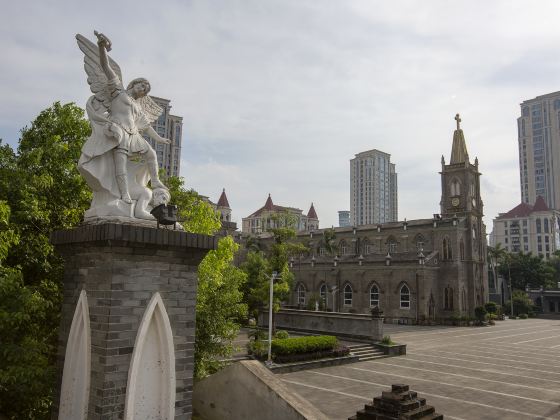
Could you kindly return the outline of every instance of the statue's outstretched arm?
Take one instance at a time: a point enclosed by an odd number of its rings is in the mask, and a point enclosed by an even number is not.
[[[147,128],[143,130],[143,133],[147,135],[152,139],[157,142],[166,144],[170,144],[172,142],[168,139],[166,139],[162,137],[150,126],[147,127]]]
[[[98,40],[99,53],[100,65],[104,72],[108,80],[113,80],[118,77],[114,71],[109,64],[107,52],[111,50],[111,42],[104,34],[94,31],[94,34],[97,36]]]

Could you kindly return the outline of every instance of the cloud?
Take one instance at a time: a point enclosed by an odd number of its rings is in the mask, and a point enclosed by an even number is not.
[[[184,117],[182,175],[199,191],[215,200],[224,186],[237,221],[262,205],[269,192],[276,203],[307,209],[313,201],[323,226],[337,225],[337,210],[349,209],[349,161],[356,153],[374,148],[390,153],[399,173],[399,216],[407,219],[429,217],[440,208],[440,155],[449,158],[455,113],[461,112],[470,157],[478,156],[483,177],[482,189],[487,223],[500,212],[506,211],[519,201],[516,122],[520,101],[555,90],[558,66],[553,57],[560,4],[554,1],[541,1],[538,8],[529,8],[523,1],[404,1],[394,2],[372,1],[327,2],[279,0],[156,2],[139,4],[129,0],[116,2],[101,1],[87,11],[79,2],[63,1],[31,4],[8,3],[2,10],[8,18],[0,29],[5,59],[0,62],[0,87],[4,99],[0,105],[0,137],[14,144],[19,130],[55,100],[74,101],[83,106],[89,94],[74,36],[77,31],[91,37],[93,29],[101,30],[113,40],[112,56],[120,65],[126,80],[143,75],[151,81],[154,95],[170,98],[173,113]]]

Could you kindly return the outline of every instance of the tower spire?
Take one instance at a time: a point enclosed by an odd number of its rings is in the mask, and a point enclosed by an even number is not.
[[[467,163],[469,162],[469,158],[463,131],[460,127],[461,118],[458,112],[455,117],[457,127],[454,133],[453,137],[452,150],[451,155],[450,164]]]

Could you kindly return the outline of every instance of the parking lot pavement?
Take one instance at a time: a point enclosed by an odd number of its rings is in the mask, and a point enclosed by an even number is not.
[[[407,344],[407,355],[332,367],[282,374],[278,375],[287,385],[314,404],[332,419],[346,419],[395,383],[406,383],[447,419],[460,420],[560,419],[560,320],[529,319],[500,321],[491,327],[422,327],[385,325],[385,333],[390,334],[394,342]]]

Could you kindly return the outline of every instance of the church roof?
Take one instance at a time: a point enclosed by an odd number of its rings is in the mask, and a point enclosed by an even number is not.
[[[248,215],[249,218],[258,216],[264,212],[265,211],[283,212],[286,211],[297,212],[301,213],[303,211],[300,209],[295,208],[277,205],[274,204],[271,198],[271,195],[269,194],[264,206],[259,209],[249,216]]]
[[[455,119],[457,122],[457,128],[454,132],[453,139],[451,157],[450,164],[455,164],[467,162],[469,161],[469,158],[463,131],[460,127],[461,120],[459,114],[456,114]]]
[[[223,207],[230,208],[230,206],[225,192],[225,188],[224,188],[221,194],[217,203],[218,208],[219,207]]]
[[[521,203],[506,213],[499,215],[497,219],[506,219],[513,218],[528,217],[532,212],[543,211],[548,211],[549,209],[544,200],[541,196],[538,196],[533,207],[529,204],[525,203]]]
[[[533,207],[533,210],[534,212],[539,211],[547,211],[550,209],[549,208],[546,204],[543,197],[539,195],[537,198]]]
[[[311,206],[307,215],[308,217],[309,218],[318,219],[318,217],[315,209],[313,203],[311,203]]]

